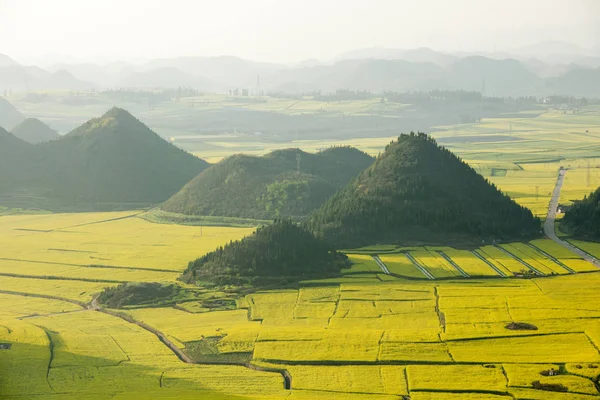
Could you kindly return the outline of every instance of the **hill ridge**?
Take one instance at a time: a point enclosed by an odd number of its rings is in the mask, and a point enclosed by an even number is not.
[[[315,154],[305,152],[299,149],[286,149],[276,150],[262,157],[239,154],[233,155],[205,170],[192,180],[178,193],[161,205],[162,210],[181,214],[236,217],[259,219],[268,219],[280,216],[302,217],[319,206],[340,187],[344,185],[365,168],[373,162],[373,158],[354,148],[347,147],[336,150],[325,150]]]
[[[306,222],[308,228],[319,237],[326,239],[337,246],[345,248],[376,244],[423,243],[436,244],[450,241],[470,243],[517,238],[533,237],[540,234],[540,221],[527,209],[517,204],[450,151],[438,145],[434,139],[422,133],[417,134],[401,135],[397,141],[391,142],[373,164],[345,187],[337,192],[320,208],[314,212]]]

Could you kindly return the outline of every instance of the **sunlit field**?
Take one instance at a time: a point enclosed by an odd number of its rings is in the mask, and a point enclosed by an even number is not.
[[[388,400],[410,396],[411,400],[595,399],[600,396],[596,383],[600,374],[600,274],[597,267],[549,239],[507,243],[483,243],[477,248],[464,249],[452,245],[403,247],[391,245],[344,250],[353,264],[338,277],[304,282],[292,287],[243,294],[230,310],[210,310],[196,300],[120,310],[98,310],[93,300],[103,288],[126,282],[165,282],[181,284],[177,279],[190,262],[217,247],[250,234],[255,228],[196,226],[154,223],[142,218],[141,211],[104,213],[0,215],[0,398],[45,400],[80,399],[325,399]],[[444,138],[497,136],[497,141],[467,144],[456,141],[445,144],[501,189],[541,217],[545,216],[560,166],[569,168],[561,196],[563,204],[581,198],[600,185],[600,172],[595,142],[600,134],[600,118],[594,109],[578,115],[548,113],[538,117],[484,119],[482,123],[442,127],[434,134],[444,145]],[[391,139],[387,137],[346,141],[376,155]],[[232,139],[213,152],[213,161],[242,149]],[[600,257],[600,244],[569,239],[571,243],[593,256]],[[276,106],[300,113],[323,105],[308,103],[293,105],[282,102]],[[380,106],[374,103],[365,108],[359,104],[331,105],[355,112]],[[255,143],[243,151],[259,155],[272,148]],[[314,152],[328,144],[316,141],[297,145]],[[561,391],[538,389],[552,387]]]

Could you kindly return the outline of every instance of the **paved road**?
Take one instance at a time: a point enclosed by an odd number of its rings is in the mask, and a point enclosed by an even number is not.
[[[556,185],[552,197],[544,225],[544,232],[551,240],[573,252],[582,258],[600,268],[600,262],[596,258],[592,257],[587,253],[565,241],[561,240],[556,234],[554,224],[561,190],[567,170],[560,169]]]

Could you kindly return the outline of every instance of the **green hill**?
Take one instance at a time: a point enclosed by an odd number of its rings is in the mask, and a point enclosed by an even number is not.
[[[600,187],[586,197],[583,200],[575,202],[571,208],[565,214],[560,225],[560,229],[575,236],[597,240],[600,238]]]
[[[179,192],[161,206],[164,211],[190,215],[222,216],[267,219],[279,216],[304,216],[321,205],[332,195],[372,163],[374,159],[368,155],[354,148],[348,147],[335,147],[313,154],[296,149],[277,150],[262,157],[243,155],[234,155],[209,168],[196,177]]]
[[[28,180],[30,177],[32,162],[32,158],[35,156],[33,146],[19,139],[1,127],[0,128],[0,192],[4,189],[12,188],[19,183]]]
[[[374,164],[317,210],[306,223],[307,227],[319,237],[324,238],[334,245],[348,248],[376,244],[419,243],[479,243],[483,241],[529,238],[540,234],[540,221],[527,209],[518,205],[479,175],[470,167],[449,151],[441,147],[426,134],[401,135],[396,142],[392,142]]]
[[[21,141],[21,147],[27,145],[29,154],[25,159],[14,157],[6,164],[15,178],[0,191],[0,197],[14,200],[11,204],[18,207],[22,201],[29,207],[39,207],[49,209],[60,209],[119,208],[153,204],[164,201],[178,191],[191,179],[208,166],[206,162],[168,143],[125,110],[113,108],[101,117],[93,119],[59,139],[33,146]],[[22,165],[24,160],[30,173],[25,176],[17,171]]]
[[[42,151],[50,160],[49,171],[54,195],[65,200],[71,199],[86,202],[130,202],[153,203],[164,201],[176,192],[208,165],[206,162],[168,143],[125,110],[113,108],[99,118],[91,120],[58,140],[39,145]]]
[[[41,121],[35,118],[27,118],[15,127],[11,131],[16,137],[29,143],[34,144],[46,142],[60,138],[59,134]]]
[[[238,241],[230,243],[190,263],[181,279],[188,283],[210,282],[220,285],[230,285],[251,284],[255,285],[278,284],[313,278],[323,278],[337,275],[343,267],[348,265],[347,257],[335,251],[324,241],[316,238],[310,233],[289,220],[276,220],[273,224],[259,228],[251,235]]]
[[[24,120],[25,118],[9,101],[2,97],[0,97],[0,126],[7,130],[11,129]]]

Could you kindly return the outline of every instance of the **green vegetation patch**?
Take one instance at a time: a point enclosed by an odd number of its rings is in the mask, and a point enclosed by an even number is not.
[[[422,133],[417,134],[401,135],[396,142],[392,142],[374,163],[343,189],[339,191],[311,216],[305,226],[316,235],[343,249],[380,244],[416,244],[479,243],[483,241],[526,239],[537,237],[541,234],[540,220],[532,215],[531,211],[517,204],[450,151],[437,145],[434,139]]]
[[[349,265],[347,257],[331,248],[325,241],[316,238],[310,233],[289,220],[277,220],[271,225],[259,228],[250,236],[238,241],[230,243],[190,263],[181,279],[188,283],[210,282],[220,285],[238,285],[247,284],[262,286],[272,284],[281,284],[308,279],[332,277],[338,275],[341,269]]]

